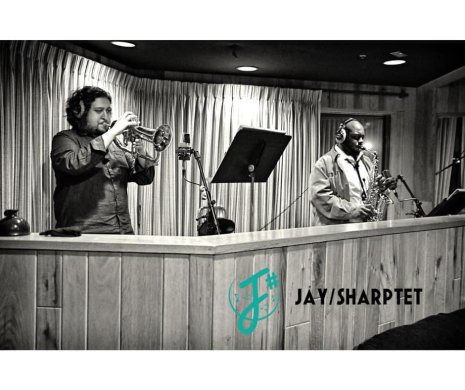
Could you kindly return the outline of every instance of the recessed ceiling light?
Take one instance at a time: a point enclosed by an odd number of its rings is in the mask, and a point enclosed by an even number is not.
[[[406,63],[406,62],[407,61],[398,59],[396,60],[389,60],[384,62],[383,64],[386,65],[391,66],[396,65],[400,65]]]
[[[395,57],[398,58],[402,58],[407,57],[407,54],[404,53],[400,51],[394,51],[396,52],[391,52],[390,54]]]
[[[252,66],[240,66],[235,68],[238,69],[236,70],[247,72],[252,72],[258,70],[258,67]]]
[[[129,42],[121,41],[112,41],[111,43],[116,46],[124,47],[129,48],[135,47],[135,44]]]

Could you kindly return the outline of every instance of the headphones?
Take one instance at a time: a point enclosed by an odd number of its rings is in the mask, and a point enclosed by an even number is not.
[[[335,138],[336,139],[336,143],[341,144],[345,141],[346,137],[346,125],[353,121],[357,121],[357,120],[353,118],[349,118],[339,124],[338,130],[337,130]]]
[[[81,99],[79,102],[79,107],[73,109],[73,111],[77,118],[81,118],[85,111],[85,106],[83,101]]]

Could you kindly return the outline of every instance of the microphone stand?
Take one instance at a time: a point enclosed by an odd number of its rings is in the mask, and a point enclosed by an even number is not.
[[[465,158],[465,149],[463,152],[462,150],[460,157],[452,159],[452,163],[451,163],[443,168],[436,172],[435,171],[435,175],[437,175],[453,166],[453,165],[458,164],[460,164],[460,161]]]
[[[216,234],[221,235],[220,230],[214,206],[215,201],[211,199],[211,195],[206,178],[204,172],[200,156],[200,153],[192,148],[188,147],[178,147],[177,153],[179,160],[185,161],[190,160],[191,155],[193,154],[195,159],[197,162],[199,168],[202,184],[204,186],[207,199],[208,206],[212,217],[216,232]]]
[[[400,200],[398,201],[402,202],[410,200],[414,201],[417,208],[417,210],[412,213],[407,213],[407,215],[409,214],[414,215],[415,218],[421,217],[425,217],[426,215],[422,207],[422,202],[417,198],[414,195],[403,176],[399,174],[396,179],[396,181],[400,180],[402,182],[409,193],[411,197],[411,198]]]
[[[205,189],[205,193],[207,197],[208,206],[210,210],[211,216],[212,216],[216,231],[216,234],[221,235],[220,230],[217,219],[216,214],[214,207],[214,202],[211,198],[211,194],[204,174],[203,167],[201,162],[200,155],[198,151],[192,149],[192,152],[198,164],[199,169],[202,182]]]

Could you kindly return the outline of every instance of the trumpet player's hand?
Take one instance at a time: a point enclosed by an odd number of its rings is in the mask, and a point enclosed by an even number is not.
[[[102,135],[105,147],[107,148],[110,144],[115,138],[115,137],[119,135],[128,128],[132,126],[137,126],[141,123],[137,120],[137,116],[131,112],[125,112],[115,123],[107,132]]]
[[[125,112],[116,122],[110,130],[109,128],[109,132],[111,131],[115,136],[120,134],[125,130],[132,126],[138,126],[140,123],[137,118],[137,117],[134,113],[130,112]]]
[[[140,138],[136,138],[134,142],[134,147],[137,154],[141,155],[145,155],[147,154],[144,143]]]
[[[139,155],[151,157],[147,152],[145,146],[144,141],[141,140],[143,139],[137,138],[134,140],[134,144],[135,152]],[[139,157],[138,160],[140,166],[145,167],[147,163],[147,160]],[[155,160],[155,165],[159,165],[159,156],[158,154]]]

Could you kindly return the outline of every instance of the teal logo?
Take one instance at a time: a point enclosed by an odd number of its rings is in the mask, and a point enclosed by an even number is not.
[[[229,303],[232,309],[237,314],[237,325],[240,332],[246,335],[251,334],[256,328],[259,322],[271,316],[278,308],[280,301],[279,279],[276,273],[270,271],[269,268],[263,268],[246,279],[237,283],[235,279],[231,284],[229,290]]]

